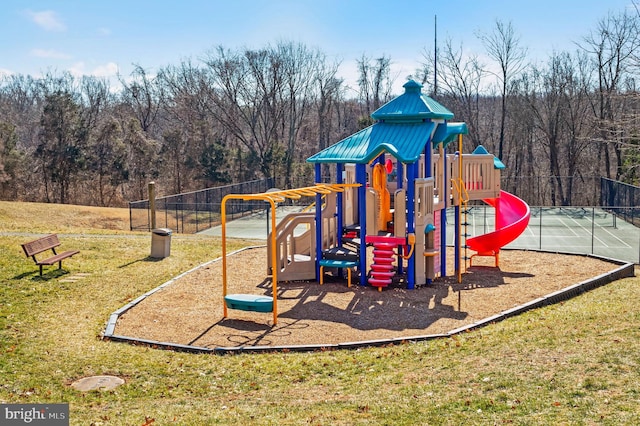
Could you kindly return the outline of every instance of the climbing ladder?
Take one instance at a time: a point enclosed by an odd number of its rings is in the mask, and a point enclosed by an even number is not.
[[[460,208],[459,213],[462,217],[458,216],[458,220],[462,228],[462,232],[460,232],[460,236],[464,238],[464,242],[461,242],[461,247],[465,250],[460,255],[459,259],[466,269],[467,262],[470,258],[467,251],[468,249],[467,239],[470,235],[468,229],[469,224],[468,219],[469,208],[468,203],[470,198],[465,184],[462,178],[452,179],[452,184],[455,189],[454,200],[458,198]],[[458,268],[457,274],[458,282],[460,283],[462,279],[461,274],[462,273],[461,268]]]

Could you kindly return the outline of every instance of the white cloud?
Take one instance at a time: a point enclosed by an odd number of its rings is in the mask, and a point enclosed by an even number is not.
[[[80,77],[86,74],[85,71],[85,66],[84,62],[77,62],[72,65],[72,66],[68,68],[68,70],[72,75],[76,77]]]
[[[62,52],[51,49],[41,49],[37,48],[31,50],[31,55],[37,57],[41,58],[58,59],[70,59],[71,56]]]
[[[108,64],[97,66],[90,74],[97,77],[112,77],[117,75],[119,70],[117,65],[113,62],[106,63]]]
[[[8,77],[9,76],[15,74],[10,70],[2,68],[0,68],[0,78]]]
[[[102,28],[98,28],[97,31],[98,35],[103,36],[107,36],[111,35],[111,31],[110,29],[105,27],[100,27]]]
[[[105,64],[97,66],[91,70],[87,70],[87,66],[84,62],[80,61],[73,64],[68,70],[74,77],[90,76],[106,78],[109,78],[117,76],[118,70],[117,64],[113,62],[109,62]]]
[[[68,28],[57,15],[56,12],[50,10],[42,11],[37,11],[27,10],[26,15],[37,25],[43,29],[47,31],[64,31]]]

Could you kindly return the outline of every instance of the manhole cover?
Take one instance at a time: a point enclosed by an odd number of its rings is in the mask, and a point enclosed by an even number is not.
[[[87,377],[77,380],[70,385],[75,389],[80,391],[103,390],[111,390],[125,383],[125,381],[119,377],[113,376],[101,375],[103,376],[95,376]]]

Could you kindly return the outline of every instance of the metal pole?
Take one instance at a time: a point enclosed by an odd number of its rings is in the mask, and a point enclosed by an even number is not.
[[[150,217],[150,230],[156,228],[156,209],[155,188],[155,184],[153,181],[148,184],[149,203]]]
[[[227,318],[228,312],[226,302],[224,298],[227,294],[227,270],[226,247],[226,202],[229,196],[225,196],[222,200],[221,205],[221,231],[222,265],[222,285],[223,307],[223,318]]]
[[[543,211],[542,207],[539,207],[540,216],[539,225],[539,249],[542,250],[542,217]]]
[[[594,254],[594,249],[595,231],[595,209],[596,208],[592,207],[592,239],[591,244],[592,242],[591,254]]]

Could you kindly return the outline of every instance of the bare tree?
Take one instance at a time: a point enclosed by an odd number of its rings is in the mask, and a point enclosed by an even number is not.
[[[448,39],[438,54],[438,76],[439,98],[447,102],[448,108],[456,112],[456,118],[466,122],[470,132],[466,139],[470,142],[473,148],[483,143],[484,138],[481,134],[480,111],[481,90],[482,80],[485,74],[483,66],[479,61],[477,55],[466,54],[461,46],[457,49],[453,47],[451,39]],[[429,52],[425,51],[422,67],[419,71],[423,82],[427,81],[431,76],[431,70],[435,67],[434,58]]]
[[[531,72],[525,75],[522,80],[529,109],[533,114],[533,122],[538,132],[537,141],[545,152],[546,160],[538,159],[538,167],[546,171],[553,179],[550,183],[550,200],[552,205],[572,205],[573,189],[576,180],[581,178],[590,165],[587,151],[590,144],[586,137],[592,130],[587,115],[589,104],[589,76],[585,68],[584,58],[579,55],[573,57],[566,52],[553,55],[545,67],[534,66]]]
[[[498,20],[494,29],[491,33],[487,34],[480,33],[479,36],[485,47],[489,56],[496,61],[500,69],[496,75],[500,84],[501,106],[499,143],[498,144],[498,157],[502,159],[503,155],[505,136],[505,126],[507,115],[507,100],[511,83],[524,68],[526,55],[527,50],[520,45],[520,38],[516,35],[511,22],[506,24]]]
[[[158,86],[148,74],[146,70],[139,65],[136,65],[130,76],[130,82],[126,81],[122,76],[118,77],[123,88],[122,92],[122,96],[124,104],[129,106],[140,125],[140,127],[145,133],[149,133],[150,127],[154,124],[161,106],[160,101],[162,96]]]
[[[338,105],[343,99],[345,89],[343,85],[344,81],[337,77],[337,73],[339,64],[337,63],[327,66],[323,66],[319,71],[316,77],[316,82],[318,89],[318,93],[315,110],[317,115],[318,137],[317,150],[320,151],[328,147],[331,143],[337,141],[337,137],[334,128],[338,127],[334,115],[338,113]],[[325,176],[330,173],[329,166],[324,164],[322,175]]]
[[[323,68],[327,57],[318,50],[312,50],[300,43],[286,42],[279,42],[273,50],[274,57],[277,57],[282,64],[283,83],[282,90],[282,106],[283,110],[282,135],[283,139],[286,143],[286,148],[284,152],[284,187],[292,188],[292,174],[293,164],[296,159],[297,148],[304,143],[300,137],[300,131],[306,118],[311,114],[311,108],[315,103],[318,96],[317,86],[318,82],[317,77]]]
[[[622,173],[623,160],[622,155],[621,130],[615,122],[622,112],[620,103],[616,101],[623,82],[634,63],[634,56],[640,47],[638,16],[625,13],[610,15],[599,21],[597,28],[588,35],[580,46],[592,59],[597,71],[597,96],[593,105],[593,113],[599,123],[598,139],[602,146],[602,151],[605,162],[605,175],[610,178],[615,169],[615,179],[619,179]],[[611,165],[610,150],[612,148],[616,159],[615,166]]]
[[[266,49],[237,52],[227,50],[220,46],[214,52],[210,52],[205,60],[210,91],[208,108],[211,114],[227,133],[236,139],[244,149],[248,150],[249,155],[257,159],[263,176],[268,177],[274,176],[276,164],[283,152],[277,137],[282,111],[277,104],[277,95],[282,85],[280,69],[281,64]]]
[[[364,124],[360,127],[365,127],[370,124],[370,115],[391,98],[394,79],[390,74],[391,58],[385,55],[372,61],[370,58],[363,54],[361,58],[357,61],[359,75],[358,79],[359,91],[359,98],[362,103],[364,108],[362,120]]]

